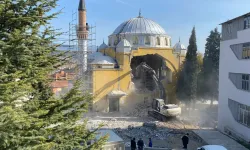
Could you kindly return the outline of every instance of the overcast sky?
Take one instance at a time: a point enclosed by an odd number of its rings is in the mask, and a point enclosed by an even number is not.
[[[148,18],[160,24],[172,38],[172,46],[177,42],[180,36],[182,42],[187,47],[192,28],[194,25],[196,28],[198,50],[203,53],[207,37],[212,29],[216,27],[221,31],[220,23],[244,14],[250,12],[250,0],[85,0],[87,9],[87,23],[97,26],[97,46],[101,44],[104,39],[107,44],[108,37],[121,23],[131,18],[137,17],[141,7],[143,17]],[[57,11],[63,8],[63,13],[59,15],[57,19],[53,20],[52,23],[55,27],[60,29],[65,32],[69,30],[69,23],[72,19],[72,13],[77,11],[79,0],[59,0]]]

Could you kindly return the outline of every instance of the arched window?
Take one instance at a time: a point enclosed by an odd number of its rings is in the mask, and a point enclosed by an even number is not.
[[[157,37],[156,40],[156,45],[161,45],[160,38],[161,37]]]
[[[169,45],[168,38],[165,38],[165,43],[167,47]]]
[[[133,39],[133,43],[134,45],[138,45],[139,41],[138,37],[136,36],[134,36]]]
[[[114,45],[115,47],[118,43],[118,38],[116,37],[114,37]]]
[[[150,38],[151,37],[147,36],[145,38],[145,45],[150,45]]]
[[[109,42],[108,45],[111,46],[111,40],[113,39],[109,38]]]

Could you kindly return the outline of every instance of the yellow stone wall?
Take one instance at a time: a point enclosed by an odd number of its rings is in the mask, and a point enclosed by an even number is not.
[[[138,56],[142,56],[150,54],[156,54],[164,59],[168,68],[173,72],[177,71],[179,67],[179,61],[173,53],[173,49],[169,48],[170,49],[152,48],[139,48],[138,50],[134,50],[130,53],[125,54],[123,53],[116,53],[116,55],[114,50],[110,48],[106,48],[108,49],[105,49],[105,54],[111,57],[116,58],[120,66],[120,69],[99,69],[93,70],[93,92],[95,97],[93,106],[94,110],[99,111],[104,111],[108,112],[108,98],[107,94],[111,92],[113,90],[120,90],[127,93],[128,94],[130,94],[131,78],[131,70],[130,66],[131,60],[134,57]],[[121,98],[121,103],[126,103],[126,99],[129,99],[130,96],[125,97]],[[171,88],[171,85],[169,85],[165,88]],[[104,50],[99,51],[103,53],[104,53]]]

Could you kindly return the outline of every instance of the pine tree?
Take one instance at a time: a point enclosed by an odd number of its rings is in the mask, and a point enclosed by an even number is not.
[[[197,58],[197,52],[196,37],[195,28],[193,28],[191,36],[189,40],[189,44],[188,48],[187,53],[184,64],[183,69],[180,74],[179,82],[177,88],[178,86],[178,95],[180,96],[180,100],[182,100],[182,101],[190,104],[195,102],[194,101],[196,100],[197,88],[197,73],[198,69]]]
[[[56,6],[57,0],[4,0],[0,2],[0,103],[0,145],[1,149],[11,150],[20,149],[35,149],[39,150],[60,149],[98,149],[105,141],[106,137],[102,138],[88,147],[87,142],[95,137],[95,131],[89,131],[86,127],[86,120],[81,126],[75,123],[82,118],[83,113],[87,111],[89,102],[92,100],[92,96],[88,94],[83,94],[79,89],[80,83],[76,82],[75,86],[65,95],[60,98],[54,97],[50,89],[50,85],[51,81],[48,76],[53,71],[65,63],[64,58],[64,53],[57,52],[55,45],[51,44],[56,37],[57,33],[51,28],[50,21],[59,13],[50,13]]]
[[[220,33],[219,33],[217,28],[215,28],[215,29],[211,31],[209,37],[208,35],[207,42],[205,48],[204,62],[203,67],[202,73],[203,83],[202,82],[203,87],[202,87],[204,95],[202,96],[206,99],[211,99],[211,104],[213,100],[215,100],[218,95],[218,90],[219,70],[219,62],[220,42]]]

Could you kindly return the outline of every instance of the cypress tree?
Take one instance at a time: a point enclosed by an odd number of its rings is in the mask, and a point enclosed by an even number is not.
[[[187,53],[184,64],[183,69],[180,74],[180,77],[178,83],[178,94],[183,102],[191,104],[192,103],[196,100],[197,88],[197,73],[198,69],[197,58],[197,52],[196,37],[195,28],[193,28],[191,36],[189,40],[189,44],[188,48]]]
[[[207,42],[205,48],[204,62],[203,67],[202,73],[203,83],[202,82],[203,88],[202,86],[203,92],[203,97],[206,99],[210,99],[212,105],[213,100],[215,100],[218,95],[218,90],[219,70],[219,62],[220,42],[220,33],[219,33],[217,28],[215,28],[215,29],[211,31],[209,37],[208,35]]]
[[[197,89],[197,99],[199,100],[203,100],[202,97],[203,99],[202,95],[203,97],[203,78],[202,74],[203,76],[202,70],[203,72],[203,58],[204,60],[203,54],[199,53],[197,54],[198,68],[198,74]]]
[[[55,45],[51,44],[56,37],[57,33],[52,28],[50,24],[51,19],[55,18],[58,13],[50,13],[56,6],[57,0],[4,0],[0,2],[0,103],[0,145],[1,149],[11,150],[20,149],[37,149],[41,150],[58,149],[98,149],[105,141],[106,137],[102,138],[98,141],[88,147],[87,142],[95,137],[95,131],[89,131],[86,127],[86,121],[81,125],[77,125],[75,122],[81,119],[83,113],[87,111],[88,107],[88,103],[92,100],[92,96],[88,94],[83,94],[79,89],[80,83],[76,82],[75,86],[65,95],[60,98],[53,97],[50,87],[51,82],[47,75],[65,63],[64,58],[64,53],[58,53]]]

